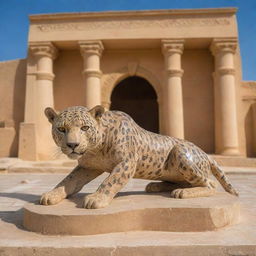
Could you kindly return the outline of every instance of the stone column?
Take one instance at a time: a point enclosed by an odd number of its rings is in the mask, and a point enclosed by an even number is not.
[[[85,106],[89,108],[90,109],[96,105],[100,105],[101,103],[101,77],[102,73],[100,69],[100,59],[103,49],[103,45],[101,41],[80,41],[79,43],[82,56],[83,56],[84,62],[84,68],[83,73],[85,84],[84,86],[85,90]]]
[[[164,117],[164,133],[168,135],[183,139],[184,137],[184,125],[183,106],[182,83],[181,79],[183,74],[183,70],[181,68],[181,55],[183,51],[184,40],[162,40],[162,50],[165,60],[165,82],[163,90],[163,95]]]
[[[39,160],[45,160],[49,159],[54,158],[53,151],[56,146],[53,141],[51,134],[51,126],[48,121],[44,114],[45,107],[54,107],[53,86],[53,81],[54,77],[53,70],[53,61],[57,55],[57,50],[54,45],[50,42],[41,42],[39,43],[34,43],[30,44],[30,51],[34,57],[36,62],[36,70],[35,74],[36,76],[34,102],[34,112],[36,135],[36,141],[37,139],[36,147],[37,155]]]
[[[211,46],[211,50],[215,58],[215,71],[213,75],[214,79],[215,95],[215,145],[215,149],[217,154],[228,155],[239,155],[238,131],[237,120],[236,96],[235,85],[235,77],[234,56],[236,51],[237,45],[237,41],[230,39],[214,39]]]

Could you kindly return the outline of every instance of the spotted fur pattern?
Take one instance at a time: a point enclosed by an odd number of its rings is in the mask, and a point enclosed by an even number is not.
[[[228,193],[238,195],[217,163],[193,143],[176,138],[157,134],[147,131],[137,125],[130,116],[122,112],[116,111],[105,111],[101,106],[97,106],[90,111],[84,107],[77,106],[68,108],[59,114],[55,113],[53,109],[47,108],[45,112],[52,125],[52,134],[56,143],[67,156],[78,161],[78,166],[61,182],[50,192],[43,194],[40,203],[45,205],[56,204],[68,196],[80,191],[84,185],[104,172],[108,172],[109,176],[100,185],[96,192],[86,197],[84,203],[84,208],[99,208],[107,206],[118,192],[126,185],[131,178],[139,178],[159,181],[150,183],[146,187],[146,192],[154,192],[169,191],[172,198],[188,198],[202,196],[209,196],[215,193],[216,183],[208,177],[212,173]]]

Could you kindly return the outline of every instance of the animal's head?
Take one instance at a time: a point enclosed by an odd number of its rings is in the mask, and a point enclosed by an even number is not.
[[[72,159],[78,159],[86,152],[94,151],[101,144],[102,136],[100,128],[100,121],[101,117],[104,112],[104,108],[101,106],[97,106],[90,110],[84,107],[80,106],[74,106],[66,109],[58,114],[51,108],[45,108],[45,114],[49,121],[52,125],[52,132],[53,138],[56,144],[60,147],[62,152]]]

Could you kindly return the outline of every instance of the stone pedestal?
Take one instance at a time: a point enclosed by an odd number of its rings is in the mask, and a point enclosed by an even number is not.
[[[160,231],[183,232],[188,232],[209,231],[218,229],[239,222],[240,206],[237,198],[226,193],[219,193],[214,196],[210,197],[187,199],[171,199],[168,193],[164,194],[131,194],[124,192],[119,194],[108,207],[100,209],[85,209],[81,208],[83,200],[84,194],[79,194],[72,198],[64,200],[60,204],[52,206],[44,206],[32,203],[25,205],[24,210],[24,219],[23,223],[25,228],[32,231],[50,235],[89,235],[118,232],[137,231]]]

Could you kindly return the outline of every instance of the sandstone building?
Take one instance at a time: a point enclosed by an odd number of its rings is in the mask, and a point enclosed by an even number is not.
[[[0,108],[0,156],[16,156],[28,160],[52,159],[54,147],[50,134],[50,126],[43,113],[45,107],[51,106],[58,110],[73,105],[83,105],[90,108],[100,103],[108,109],[118,109],[127,112],[143,127],[149,130],[189,140],[195,143],[208,153],[235,156],[256,157],[256,81],[242,81],[241,61],[235,8],[215,9],[138,11],[120,12],[76,13],[37,15],[30,16],[30,22],[27,59],[4,62],[0,63],[0,93],[1,97]]]

